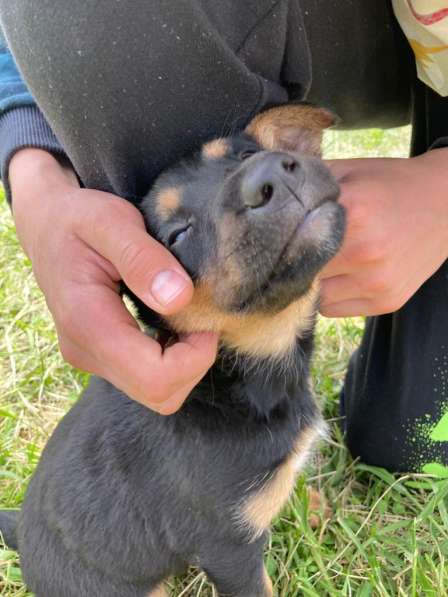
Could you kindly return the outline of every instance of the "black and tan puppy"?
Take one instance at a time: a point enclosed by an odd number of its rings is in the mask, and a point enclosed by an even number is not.
[[[328,112],[305,105],[275,108],[256,117],[242,134],[209,142],[199,154],[162,174],[142,204],[149,231],[174,253],[195,281],[194,300],[184,311],[162,322],[140,305],[143,319],[177,333],[214,329],[221,334],[221,349],[216,363],[191,394],[179,413],[164,418],[130,399],[104,380],[94,377],[84,395],[59,424],[44,451],[16,524],[12,514],[0,516],[0,527],[12,544],[16,534],[25,581],[37,597],[151,597],[164,595],[163,580],[193,564],[205,570],[221,595],[240,597],[268,597],[273,591],[263,565],[263,548],[269,525],[291,492],[297,471],[301,468],[322,428],[321,418],[310,389],[309,364],[318,288],[315,275],[340,247],[344,225],[343,211],[336,201],[339,189],[318,155],[323,129],[333,121]]]

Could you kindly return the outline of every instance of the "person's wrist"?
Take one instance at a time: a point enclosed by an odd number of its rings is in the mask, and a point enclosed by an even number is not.
[[[62,204],[64,197],[79,188],[79,183],[73,169],[61,163],[50,153],[43,150],[32,148],[27,148],[19,151],[12,157],[8,170],[11,191],[13,215],[19,240],[28,256],[32,259],[34,239],[39,228],[39,222],[47,217],[48,212],[55,200]]]
[[[55,188],[64,188],[71,189],[80,188],[76,175],[71,167],[62,163],[54,156],[50,153],[44,150],[33,148],[26,148],[19,151],[12,157],[8,171],[13,203],[13,210],[17,202],[26,200],[32,197],[41,197],[43,193],[47,194],[48,191]]]
[[[447,246],[446,254],[448,257],[448,147],[433,149],[412,159],[421,162],[426,171],[421,173],[423,180],[427,180],[429,184],[436,184],[436,190],[428,193],[424,200],[428,202],[428,209],[433,210],[440,224],[439,230],[441,226]]]

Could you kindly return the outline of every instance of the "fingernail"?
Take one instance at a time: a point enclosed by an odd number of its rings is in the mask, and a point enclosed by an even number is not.
[[[188,284],[184,277],[174,271],[170,270],[168,271],[162,271],[156,275],[152,282],[151,289],[151,293],[156,301],[161,305],[166,306],[185,290]]]

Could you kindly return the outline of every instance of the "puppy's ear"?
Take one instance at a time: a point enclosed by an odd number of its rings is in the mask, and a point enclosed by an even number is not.
[[[270,109],[256,116],[246,128],[246,132],[254,138],[266,150],[298,152],[307,155],[320,156],[323,130],[335,124],[338,119],[330,111],[307,104],[297,105],[286,105]]]

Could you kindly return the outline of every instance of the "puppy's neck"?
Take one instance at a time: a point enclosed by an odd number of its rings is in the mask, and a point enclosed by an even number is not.
[[[314,326],[319,290],[318,282],[315,282],[307,292],[278,313],[265,312],[249,313],[230,313],[222,310],[215,306],[206,287],[197,287],[193,300],[182,312],[168,317],[169,325],[179,333],[188,333],[206,331],[217,332],[220,336],[220,344],[223,351],[242,361],[255,363],[270,361],[275,365],[287,361],[295,351],[297,340],[308,335]]]
[[[213,406],[227,411],[240,412],[244,419],[248,417],[266,421],[284,417],[288,413],[302,411],[303,406],[307,412],[314,412],[315,406],[311,395],[309,383],[309,364],[311,356],[313,339],[309,332],[305,338],[296,338],[293,347],[282,359],[262,358],[253,358],[222,346],[214,365],[200,384],[204,392],[200,392],[208,403],[213,395]]]
[[[312,351],[313,331],[319,291],[318,285],[314,284],[307,293],[276,314],[262,313],[241,315],[225,313],[214,306],[204,289],[197,288],[192,302],[181,313],[168,317],[168,330],[162,320],[127,289],[137,306],[140,317],[145,324],[159,331],[155,334],[163,344],[169,339],[172,330],[182,333],[205,331],[214,331],[220,334],[220,349],[216,362],[194,392],[195,399],[208,405],[223,409],[240,410],[244,417],[252,413],[258,418],[267,419],[281,407],[287,410],[293,402],[297,409],[304,400],[310,413],[315,407],[309,388],[309,363]]]
[[[244,360],[255,363],[266,361],[271,361],[273,365],[285,364],[294,356],[297,340],[305,336],[313,329],[315,322],[315,299],[308,294],[306,298],[297,300],[283,310],[273,315],[268,313],[248,315],[240,320],[232,319],[221,332],[221,342],[224,350],[232,352]]]
[[[308,293],[277,314],[259,314],[246,318],[238,324],[232,321],[221,334],[221,345],[218,358],[211,372],[211,378],[218,377],[228,389],[225,398],[225,403],[232,402],[232,396],[236,396],[234,406],[262,420],[271,420],[288,412],[300,413],[314,416],[316,407],[310,390],[309,375],[309,365],[312,353],[313,337],[319,288],[316,284]]]

